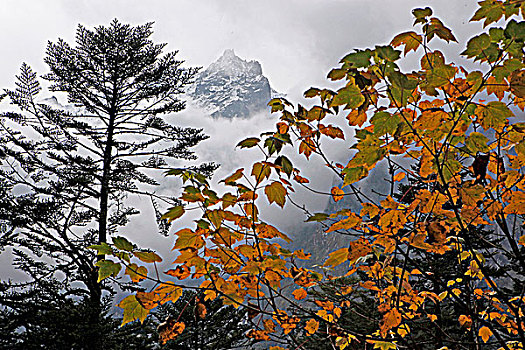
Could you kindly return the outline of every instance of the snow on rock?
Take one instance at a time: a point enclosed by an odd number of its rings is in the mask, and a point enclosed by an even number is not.
[[[214,117],[232,118],[237,117],[246,118],[258,112],[265,110],[270,99],[278,94],[270,86],[268,79],[262,73],[261,63],[254,61],[246,61],[235,55],[233,49],[226,49],[222,55],[205,70],[198,74],[194,85],[188,90],[188,94],[195,104],[206,109]]]

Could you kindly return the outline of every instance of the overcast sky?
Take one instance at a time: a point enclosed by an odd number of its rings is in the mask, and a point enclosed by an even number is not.
[[[167,50],[179,50],[179,57],[185,60],[188,66],[207,66],[221,55],[226,48],[234,49],[237,55],[245,59],[254,59],[260,62],[265,75],[274,89],[287,95],[295,103],[300,102],[300,96],[308,87],[326,85],[326,75],[330,69],[337,66],[340,59],[354,49],[372,47],[377,44],[387,44],[395,34],[412,29],[411,9],[418,7],[432,6],[435,15],[454,31],[460,44],[441,45],[442,51],[461,52],[469,35],[481,29],[480,23],[468,23],[477,6],[476,1],[452,0],[417,1],[413,0],[285,0],[243,1],[220,0],[214,1],[177,0],[155,1],[133,0],[0,0],[0,89],[14,87],[14,76],[24,61],[40,74],[47,73],[43,58],[47,42],[61,38],[73,44],[77,24],[89,27],[106,25],[114,18],[134,25],[155,21],[153,40],[168,43]],[[267,117],[246,121],[214,121],[204,116],[197,121],[194,111],[186,111],[181,117],[182,122],[202,127],[212,136],[200,151],[204,160],[215,160],[223,164],[222,173],[231,173],[250,156],[235,156],[232,161],[231,151],[238,140],[269,128],[274,122]],[[236,130],[237,138],[224,137],[226,131]],[[319,181],[331,184],[333,178],[319,178]],[[147,225],[141,221],[136,225]],[[320,211],[324,204],[318,204]],[[279,211],[272,212],[279,216]]]
[[[232,48],[242,58],[260,60],[264,72],[276,90],[294,95],[296,91],[301,91],[313,84],[322,82],[329,69],[336,66],[340,58],[355,48],[364,48],[390,41],[395,33],[412,28],[411,8],[428,6],[460,35],[478,29],[479,25],[466,24],[476,8],[476,1],[456,0],[423,1],[407,0],[290,0],[239,1],[175,0],[158,1],[130,0],[31,0],[0,0],[0,87],[12,86],[14,75],[24,60],[41,74],[46,71],[42,59],[48,39],[55,42],[59,37],[69,42],[73,41],[76,28],[79,23],[89,27],[107,24],[114,18],[133,24],[140,24],[154,20],[154,39],[159,42],[167,42],[169,50],[180,49],[180,56],[193,66],[206,66],[217,58],[227,48]]]

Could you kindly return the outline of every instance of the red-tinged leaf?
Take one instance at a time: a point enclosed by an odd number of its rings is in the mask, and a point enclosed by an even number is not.
[[[315,147],[312,142],[310,138],[307,138],[301,142],[299,146],[299,154],[304,154],[308,160],[313,151],[315,151]]]
[[[479,335],[485,343],[486,343],[493,334],[493,333],[488,327],[484,326],[482,327],[481,327],[479,331]]]
[[[113,261],[109,260],[100,260],[95,264],[98,268],[98,279],[97,281],[99,282],[111,276],[112,276],[116,277],[120,271],[121,269],[121,264],[119,263],[114,263]]]
[[[342,248],[340,249],[335,251],[329,254],[329,258],[327,259],[323,265],[324,266],[328,266],[335,267],[348,260],[349,251],[348,248]]]
[[[130,322],[137,320],[137,319],[143,322],[148,315],[149,311],[143,307],[137,300],[135,295],[130,295],[121,301],[117,306],[124,310],[123,315],[122,326]]]
[[[398,326],[401,322],[401,315],[399,311],[395,308],[393,308],[384,315],[382,320],[380,324],[380,332],[382,336],[382,337],[386,337],[387,334],[389,330]]]
[[[153,292],[138,292],[135,296],[137,300],[144,309],[150,310],[158,306],[159,304],[159,295]]]
[[[256,146],[260,141],[260,139],[255,137],[251,137],[253,138],[248,138],[238,143],[236,147],[245,148],[250,148]]]
[[[264,190],[270,204],[274,202],[278,205],[282,207],[284,206],[286,200],[286,196],[287,192],[284,186],[279,182],[276,181],[271,184],[266,186]]]
[[[185,211],[183,207],[181,206],[177,206],[170,208],[169,211],[162,216],[161,219],[165,219],[169,221],[167,222],[171,222],[177,219],[183,215]]]
[[[405,45],[404,51],[404,55],[405,55],[412,50],[416,51],[419,46],[421,45],[423,40],[421,35],[419,35],[412,31],[399,34],[393,38],[390,44],[395,47],[402,45]]]
[[[165,271],[165,274],[176,277],[180,280],[185,279],[190,276],[191,271],[189,267],[183,264],[181,265],[180,265],[176,268]]]
[[[240,168],[233,174],[226,178],[220,181],[223,182],[227,185],[235,185],[235,182],[240,179],[243,175],[244,168]]]
[[[345,194],[343,190],[342,190],[336,186],[331,189],[332,199],[336,202],[343,199]]]
[[[160,256],[153,252],[134,252],[133,255],[145,263],[162,262],[162,258]]]
[[[319,127],[319,132],[333,139],[337,138],[341,139],[345,139],[343,131],[340,128],[328,125],[329,126],[325,126],[321,124]]]
[[[299,183],[309,183],[309,180],[299,175],[295,175],[294,178],[295,181]]]
[[[195,314],[196,318],[205,319],[207,312],[206,306],[201,302],[198,302],[195,307]]]
[[[307,293],[303,288],[299,288],[299,289],[294,290],[292,294],[296,300],[301,300],[307,297]]]
[[[281,134],[285,134],[287,133],[289,128],[288,124],[283,122],[280,122],[276,124],[278,132]]]
[[[177,322],[173,317],[168,317],[165,322],[159,324],[157,330],[159,334],[159,342],[163,345],[170,340],[174,339],[178,336],[183,332],[185,328],[185,324],[182,322]]]
[[[145,266],[139,266],[134,263],[132,263],[127,266],[125,270],[125,274],[129,275],[132,281],[134,282],[138,282],[146,278],[148,271]]]
[[[361,127],[366,121],[367,120],[367,116],[365,112],[359,111],[358,109],[354,109],[347,115],[346,119],[347,119],[350,126],[357,126]]]

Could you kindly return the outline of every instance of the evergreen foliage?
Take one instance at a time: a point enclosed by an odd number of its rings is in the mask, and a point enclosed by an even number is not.
[[[102,312],[102,288],[94,263],[102,258],[86,247],[110,241],[138,210],[125,204],[129,195],[137,195],[151,200],[156,211],[160,230],[166,233],[168,225],[160,220],[160,210],[176,203],[175,199],[155,192],[156,177],[169,168],[185,165],[196,158],[191,148],[207,138],[200,129],[175,126],[168,123],[160,116],[182,110],[186,105],[178,98],[199,69],[183,67],[175,52],[163,54],[164,44],[156,44],[151,40],[152,22],[134,27],[115,20],[108,25],[90,30],[79,24],[74,47],[62,40],[48,44],[45,60],[51,72],[42,77],[50,83],[50,91],[64,94],[77,111],[43,103],[38,94],[42,89],[35,72],[27,65],[23,64],[14,90],[5,91],[11,102],[19,110],[0,114],[0,222],[3,228],[0,238],[4,246],[12,246],[15,256],[15,267],[30,276],[29,285],[37,291],[47,279],[59,276],[68,295],[83,298],[93,309],[90,315],[92,326],[99,323]],[[208,176],[215,168],[214,163],[189,167]]]

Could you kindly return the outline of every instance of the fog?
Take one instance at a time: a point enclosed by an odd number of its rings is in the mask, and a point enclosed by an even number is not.
[[[0,4],[0,46],[2,50],[0,69],[0,88],[14,88],[14,78],[22,62],[28,62],[40,75],[47,72],[43,59],[47,42],[61,38],[73,44],[77,24],[89,27],[108,24],[113,18],[135,25],[155,21],[153,40],[168,43],[166,51],[179,50],[179,57],[186,61],[186,66],[207,66],[222,54],[225,49],[232,48],[242,59],[259,61],[272,87],[294,103],[310,104],[301,97],[303,92],[311,86],[327,86],[326,75],[344,55],[356,48],[365,48],[388,43],[395,34],[412,28],[411,8],[431,6],[438,17],[453,30],[460,43],[442,44],[435,46],[457,58],[468,36],[482,28],[479,23],[468,24],[476,6],[475,1],[458,0],[432,1],[399,0],[393,1],[344,0],[240,1],[227,0],[215,1],[140,1],[136,0],[30,1],[2,0]],[[166,119],[181,126],[201,127],[210,138],[197,147],[198,161],[213,161],[221,165],[214,179],[214,183],[242,167],[247,168],[259,155],[257,149],[239,150],[234,147],[241,140],[273,129],[277,117],[264,112],[247,119],[214,119],[198,108],[191,106],[184,111]],[[135,217],[121,232],[142,246],[154,248],[165,254],[172,244],[173,237],[162,237],[156,232],[153,212],[149,201],[130,197],[130,204],[140,208],[143,214]],[[302,157],[290,155],[294,165],[302,170],[314,188],[327,192],[333,183],[335,175],[314,156],[309,163]],[[299,210],[287,205],[283,211],[274,204],[263,210],[263,218],[286,230],[303,221],[304,217]],[[298,190],[295,195],[298,203],[307,205],[312,212],[323,211],[329,198],[313,198],[305,191]],[[344,163],[349,157],[349,132],[346,142],[336,141],[326,149],[331,159]],[[158,190],[164,193],[180,193],[181,182],[165,180]],[[0,253],[0,262],[3,267],[0,277],[13,276],[13,271],[6,271],[5,266],[9,266],[10,253]],[[402,68],[411,69],[418,58],[410,56]],[[178,222],[175,229],[192,223],[189,217]],[[8,108],[4,102],[0,108]]]

